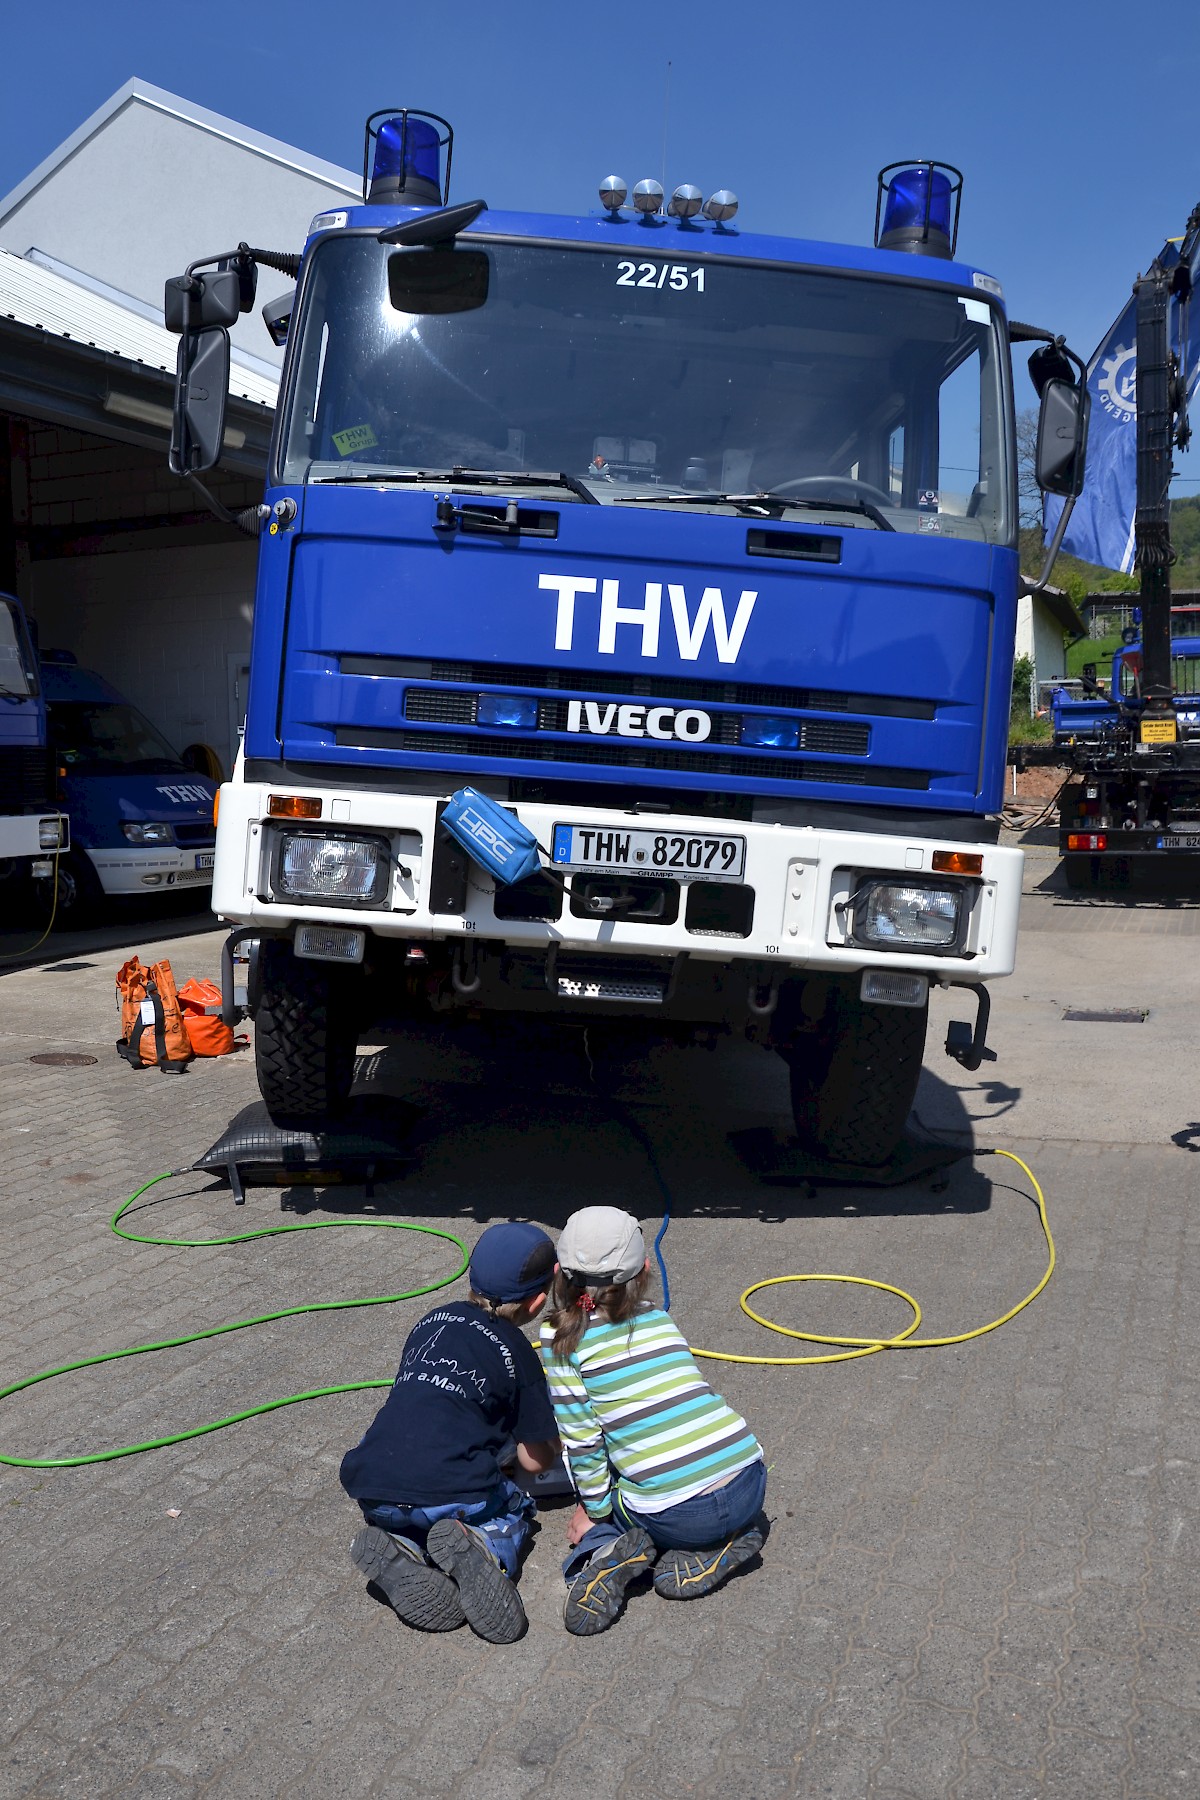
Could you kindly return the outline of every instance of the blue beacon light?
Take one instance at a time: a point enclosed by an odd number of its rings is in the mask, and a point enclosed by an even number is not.
[[[799,747],[799,722],[785,717],[766,715],[745,715],[742,720],[740,735],[740,744],[745,747],[795,749]]]
[[[440,116],[407,109],[388,109],[372,114],[367,121],[364,149],[364,200],[369,203],[443,206],[448,199],[453,130]],[[443,146],[447,150],[444,178],[440,164]]]
[[[952,259],[956,245],[963,175],[951,165],[928,160],[917,163],[894,163],[879,171],[875,229],[875,247]]]

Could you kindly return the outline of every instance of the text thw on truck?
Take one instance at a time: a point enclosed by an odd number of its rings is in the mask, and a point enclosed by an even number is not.
[[[278,1120],[324,1123],[347,1097],[359,1035],[400,1019],[435,1036],[449,1014],[540,1014],[686,1041],[738,1033],[784,1056],[800,1137],[841,1161],[882,1163],[900,1140],[922,1062],[930,984],[965,984],[975,1011],[948,1046],[972,1067],[982,1054],[986,983],[1013,968],[1023,856],[998,842],[1018,586],[1012,340],[1043,341],[1030,363],[1044,396],[1040,479],[1065,495],[1081,484],[1087,405],[1062,339],[1008,322],[999,281],[953,256],[961,178],[944,164],[897,165],[882,174],[873,249],[739,231],[733,194],[606,180],[599,211],[566,218],[447,203],[445,121],[409,112],[370,121],[363,204],[317,216],[301,255],[241,248],[168,284],[167,320],[182,332],[172,465],[193,481],[220,456],[230,323],[252,304],[258,266],[297,277],[296,289],[262,309],[286,352],[264,504],[238,521],[261,537],[244,752],[220,796],[213,907],[252,948],[249,987],[261,1092]],[[542,847],[544,867],[513,884],[485,872],[507,821],[519,821]]]

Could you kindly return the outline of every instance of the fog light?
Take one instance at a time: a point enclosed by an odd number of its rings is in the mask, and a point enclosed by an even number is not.
[[[505,694],[480,694],[477,704],[476,721],[480,725],[527,729],[537,729],[537,699]]]
[[[366,936],[366,931],[315,924],[300,926],[295,933],[294,947],[296,956],[303,959],[347,963],[362,963]]]
[[[144,874],[141,878],[142,884],[153,887],[162,884],[163,877],[161,873]]]
[[[381,897],[387,866],[379,840],[290,834],[283,839],[277,873],[277,890],[282,897],[308,900],[367,901]]]
[[[863,1001],[878,1004],[921,1008],[925,1003],[928,991],[928,979],[922,975],[869,969],[863,973],[859,995]]]
[[[741,721],[740,742],[744,746],[797,749],[799,744],[799,722],[791,719],[766,715],[748,715]]]
[[[855,901],[855,937],[861,942],[886,947],[951,948],[958,938],[961,913],[962,890],[892,882],[875,882],[858,892]]]

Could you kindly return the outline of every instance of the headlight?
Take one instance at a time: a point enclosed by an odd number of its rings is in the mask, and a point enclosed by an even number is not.
[[[389,863],[386,844],[379,839],[292,833],[282,836],[276,867],[275,890],[280,897],[300,900],[371,903],[382,899],[386,891]]]
[[[173,844],[176,840],[173,828],[168,822],[140,822],[122,821],[121,829],[126,840],[134,844]]]
[[[953,950],[959,948],[965,913],[963,888],[888,881],[863,882],[854,896],[854,941],[878,948]]]

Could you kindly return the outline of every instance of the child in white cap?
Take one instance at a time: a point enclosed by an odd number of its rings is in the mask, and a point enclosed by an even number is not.
[[[655,1591],[667,1599],[687,1600],[708,1594],[760,1550],[764,1536],[756,1524],[765,1499],[766,1473],[761,1447],[745,1421],[705,1382],[681,1333],[668,1314],[645,1299],[651,1276],[638,1221],[618,1208],[594,1205],[572,1214],[557,1244],[558,1266],[540,1335],[540,1347],[558,1426],[580,1501],[568,1530],[571,1551],[563,1565],[569,1588],[563,1616],[568,1632],[587,1636],[607,1629],[620,1614],[627,1586],[652,1572]]]

